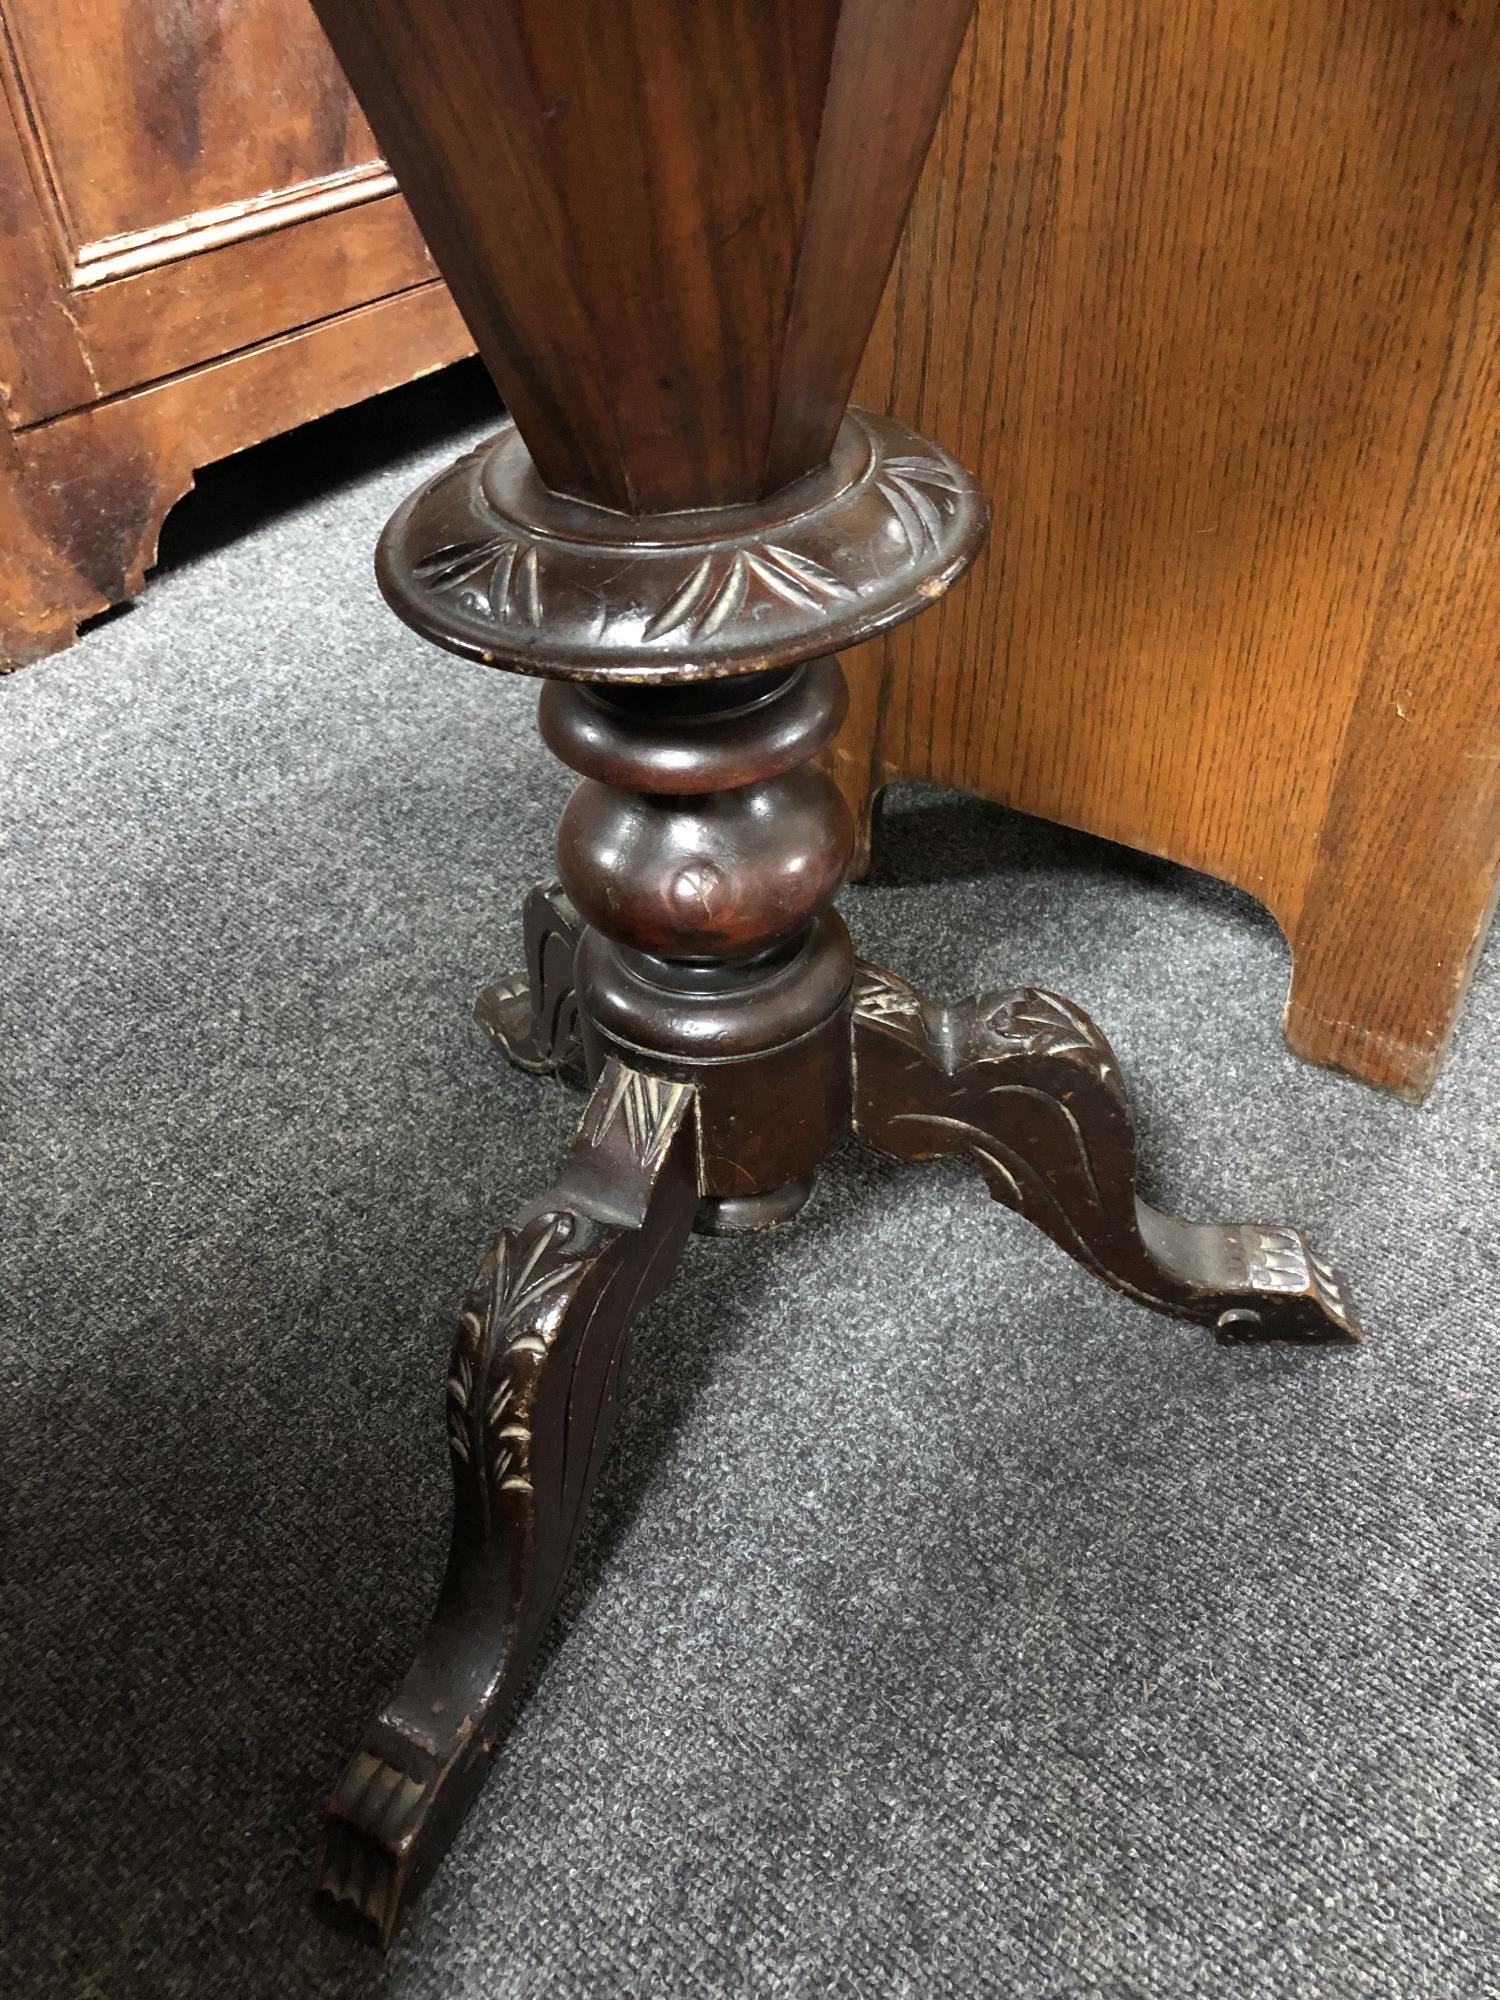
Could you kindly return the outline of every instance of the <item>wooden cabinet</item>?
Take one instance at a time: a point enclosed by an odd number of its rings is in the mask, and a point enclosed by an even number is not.
[[[1287,1035],[1297,1052],[1413,1097],[1433,1080],[1483,933],[1500,863],[1500,465],[1495,454],[1500,391],[1500,4],[1196,1],[1077,8],[1055,0],[981,0],[856,393],[941,441],[978,472],[996,515],[981,571],[934,612],[849,661],[853,709],[839,770],[856,807],[898,774],[946,781],[1228,879],[1269,907],[1292,945]]]
[[[194,468],[289,426],[448,362],[472,346],[305,0],[0,0],[0,276],[0,371],[6,423],[0,430],[0,661],[15,666],[69,642],[79,620],[138,590],[166,511],[191,483]]]

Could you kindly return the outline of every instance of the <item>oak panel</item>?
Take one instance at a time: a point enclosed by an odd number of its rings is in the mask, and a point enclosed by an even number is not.
[[[982,0],[856,393],[941,440],[979,472],[997,516],[982,574],[933,613],[850,662],[856,695],[839,769],[854,799],[900,774],[942,780],[1224,876],[1266,902],[1291,940],[1299,973],[1288,1029],[1298,1050],[1415,1096],[1432,1080],[1500,865],[1496,672],[1500,569],[1495,560],[1494,296],[1483,284],[1494,227],[1500,8],[1312,1],[1293,10],[1231,0],[1076,11],[1047,0]]]

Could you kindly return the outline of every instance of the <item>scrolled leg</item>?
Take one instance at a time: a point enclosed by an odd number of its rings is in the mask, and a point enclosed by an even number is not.
[[[572,967],[583,925],[560,884],[554,881],[533,887],[522,910],[526,973],[497,981],[483,989],[476,1000],[474,1017],[517,1067],[535,1074],[583,1073]]]
[[[633,1316],[663,1287],[682,1251],[698,1198],[691,1087],[648,1077],[610,1061],[604,1068],[555,1188],[494,1239],[463,1309],[447,1384],[447,1417],[455,1486],[455,1513],[449,1562],[435,1614],[404,1683],[373,1719],[333,1795],[317,1879],[320,1891],[364,1917],[387,1943],[404,1904],[443,1853],[474,1794],[551,1613],[610,1432]]]
[[[1166,1216],[1135,1193],[1136,1144],[1129,1104],[1114,1053],[1089,1018],[1065,999],[1033,988],[996,992],[948,1006],[930,1002],[904,981],[866,965],[857,974],[854,1012],[855,1130],[877,1149],[913,1162],[954,1154],[978,1165],[994,1198],[1028,1218],[1095,1275],[1128,1295],[1165,1312],[1211,1324],[1224,1340],[1351,1341],[1360,1338],[1344,1279],[1294,1229],[1281,1225],[1209,1225]]]

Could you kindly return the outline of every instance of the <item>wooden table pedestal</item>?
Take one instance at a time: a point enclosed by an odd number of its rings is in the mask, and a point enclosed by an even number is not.
[[[855,956],[833,902],[850,866],[850,815],[816,759],[840,724],[846,696],[836,652],[919,612],[958,578],[982,543],[987,510],[971,479],[947,453],[894,423],[847,407],[848,392],[969,12],[969,0],[316,0],[320,15],[514,417],[497,437],[415,493],[384,532],[376,572],[393,609],[433,642],[478,661],[541,677],[544,740],[581,777],[559,828],[558,881],[534,891],[525,912],[526,973],[481,994],[478,1019],[510,1058],[535,1073],[582,1071],[592,1091],[557,1180],[491,1243],[462,1311],[446,1392],[456,1509],[449,1569],[415,1665],[374,1719],[333,1797],[319,1885],[387,1937],[476,1791],[556,1601],[610,1430],[634,1317],[669,1279],[688,1233],[770,1228],[795,1216],[824,1157],[850,1134],[901,1159],[968,1158],[989,1187],[1110,1286],[1233,1340],[1355,1340],[1344,1284],[1292,1228],[1191,1223],[1157,1213],[1135,1194],[1132,1114],[1110,1047],[1083,1012],[1059,996],[1024,988],[943,1006]]]

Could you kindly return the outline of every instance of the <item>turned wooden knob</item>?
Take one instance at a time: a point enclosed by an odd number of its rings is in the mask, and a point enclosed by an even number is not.
[[[613,941],[658,956],[692,960],[740,959],[755,956],[803,931],[833,899],[846,876],[854,838],[850,816],[837,788],[823,771],[808,768],[709,797],[623,794],[590,779],[577,786],[562,816],[557,843],[558,874],[583,919]]]
[[[836,894],[847,873],[854,835],[847,808],[831,778],[807,762],[832,739],[846,707],[846,693],[838,661],[826,657],[803,669],[705,684],[686,696],[649,689],[604,691],[554,684],[544,692],[538,719],[549,747],[584,776],[562,815],[557,844],[558,874],[582,918],[614,943],[655,956],[693,963],[751,959],[805,932]]]

